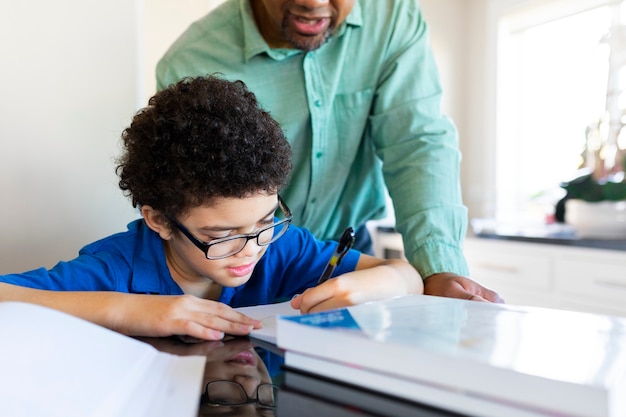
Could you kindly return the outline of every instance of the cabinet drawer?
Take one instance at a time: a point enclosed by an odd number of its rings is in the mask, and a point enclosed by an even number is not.
[[[579,300],[581,301],[573,301],[567,297],[559,303],[559,308],[563,309],[596,314],[602,314],[616,316],[623,316],[626,320],[626,306],[615,304],[603,302],[594,299],[592,302]],[[578,300],[581,297],[577,297]]]
[[[518,250],[517,245],[499,245],[495,243],[485,244],[466,244],[465,253],[469,265],[471,276],[479,282],[488,282],[495,287],[502,285],[522,289],[547,290],[552,288],[551,276],[552,270],[552,258],[548,255],[539,251]]]
[[[626,302],[626,256],[622,261],[614,258],[602,260],[596,258],[563,256],[556,260],[555,277],[559,292],[581,296],[588,300],[593,299],[603,302],[607,301],[624,306]]]

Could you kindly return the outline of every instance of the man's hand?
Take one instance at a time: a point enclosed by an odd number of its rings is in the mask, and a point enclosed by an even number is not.
[[[482,286],[469,278],[450,273],[442,273],[432,275],[424,279],[424,293],[428,295],[465,299],[488,302],[503,303],[505,302],[496,292]]]

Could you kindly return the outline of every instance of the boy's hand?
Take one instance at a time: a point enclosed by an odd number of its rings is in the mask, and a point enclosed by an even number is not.
[[[225,304],[214,301],[206,300],[190,295],[172,296],[125,294],[124,306],[118,306],[113,314],[117,317],[109,327],[122,333],[135,336],[159,336],[185,335],[205,340],[221,340],[225,334],[238,335],[248,335],[252,329],[261,327],[261,322],[238,312]]]
[[[390,262],[372,268],[353,271],[331,279],[315,287],[308,289],[291,301],[291,308],[298,309],[304,314],[337,308],[345,307],[369,301],[380,300],[408,294],[422,293],[423,289],[421,278],[409,264],[402,264]],[[403,269],[412,272],[405,274],[397,273]]]
[[[29,302],[56,309],[130,336],[162,337],[176,335],[183,335],[205,340],[221,340],[225,333],[233,335],[248,335],[252,329],[261,327],[261,322],[244,315],[222,303],[203,299],[190,295],[171,296],[157,295],[132,294],[116,292],[88,291],[61,291],[39,290],[0,282],[0,300]]]

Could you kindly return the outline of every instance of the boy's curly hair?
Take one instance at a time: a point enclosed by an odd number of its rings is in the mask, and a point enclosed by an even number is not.
[[[153,96],[146,107],[135,115],[130,126],[122,132],[123,153],[118,160],[116,171],[120,178],[119,186],[131,199],[134,207],[148,205],[170,218],[176,218],[191,208],[206,204],[219,197],[241,198],[259,192],[275,193],[285,185],[291,169],[291,150],[280,126],[267,112],[261,109],[254,94],[240,81],[232,82],[213,76],[184,79]]]

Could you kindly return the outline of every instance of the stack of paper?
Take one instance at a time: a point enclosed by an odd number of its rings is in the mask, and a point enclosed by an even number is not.
[[[261,321],[262,325],[261,329],[255,329],[250,333],[250,337],[270,343],[275,345],[277,336],[277,317],[282,316],[291,316],[300,314],[299,310],[293,309],[288,301],[279,303],[236,308],[237,311],[257,320]]]
[[[622,318],[558,310],[519,307],[428,296],[407,296],[383,302],[369,303],[344,309],[314,314],[279,318],[277,324],[277,345],[286,351],[285,362],[287,366],[404,398],[471,415],[492,417],[567,416],[592,417],[626,417],[626,320]]]
[[[58,311],[31,304],[12,302],[0,302],[0,331],[2,338],[0,344],[0,415],[15,417],[50,416],[54,417],[167,416],[195,417],[198,411],[202,380],[206,356],[176,356],[158,351],[152,346]]]

